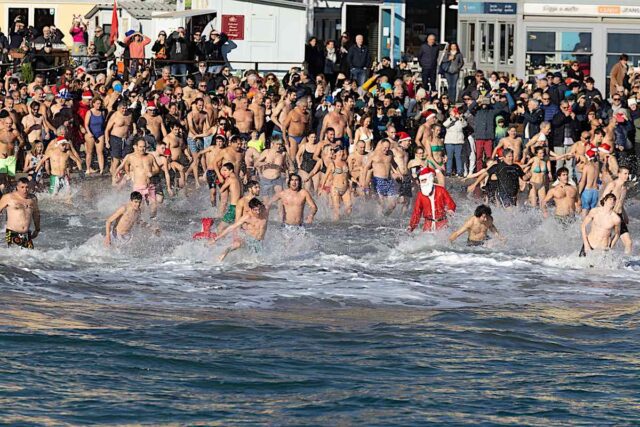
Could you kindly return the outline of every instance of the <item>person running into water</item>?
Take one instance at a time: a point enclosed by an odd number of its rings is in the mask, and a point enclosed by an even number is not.
[[[598,199],[599,195],[598,188],[598,183],[600,179],[600,171],[599,164],[597,160],[597,151],[590,149],[585,152],[586,163],[582,165],[581,175],[578,187],[579,194],[581,195],[581,200],[582,210],[581,214],[584,219],[590,210],[598,206]]]
[[[620,231],[619,235],[624,247],[625,253],[629,256],[632,252],[632,242],[628,228],[629,219],[624,206],[627,194],[627,183],[629,179],[629,168],[625,166],[620,166],[618,172],[617,178],[606,186],[602,194],[606,197],[607,195],[612,194],[616,196],[616,202],[613,210],[621,218]]]
[[[579,256],[583,257],[594,250],[608,250],[614,246],[620,237],[620,232],[622,221],[621,217],[614,210],[618,198],[612,193],[608,193],[600,202],[601,206],[591,209],[583,221],[581,228],[583,243]],[[587,233],[587,228],[590,224],[590,231]]]
[[[33,249],[33,241],[38,235],[40,231],[40,215],[37,198],[32,194],[29,193],[29,180],[24,177],[18,179],[16,188],[13,192],[3,195],[0,201],[0,213],[6,209],[7,215],[5,236],[8,247],[14,245],[25,248]],[[35,227],[32,233],[30,229],[32,222]]]
[[[278,193],[269,201],[268,206],[272,205],[278,201],[281,201],[283,208],[283,222],[286,228],[294,229],[302,227],[305,207],[308,205],[311,211],[305,219],[304,223],[311,224],[318,210],[316,203],[309,192],[302,188],[302,181],[299,175],[295,174],[291,174],[288,183],[288,189],[282,191]]]
[[[35,171],[37,174],[45,164],[49,160],[51,173],[49,177],[50,186],[49,187],[49,193],[55,195],[62,191],[70,192],[70,187],[68,169],[68,162],[70,158],[75,162],[79,170],[82,170],[82,164],[80,159],[72,152],[70,142],[63,137],[58,137],[54,148],[49,149],[36,166]]]
[[[106,222],[106,230],[105,245],[110,246],[113,242],[126,243],[131,240],[131,232],[137,224],[149,228],[147,224],[140,219],[143,197],[140,192],[134,191],[130,195],[130,201],[122,206],[109,217]],[[157,233],[158,229],[153,230]]]
[[[550,189],[543,201],[542,206],[543,214],[545,218],[548,216],[547,204],[553,200],[555,205],[555,210],[554,214],[556,219],[563,224],[569,224],[574,222],[576,212],[580,212],[580,201],[578,197],[578,191],[569,179],[569,172],[567,168],[563,167],[557,170],[558,184]]]
[[[457,230],[450,235],[449,240],[452,243],[466,232],[468,233],[467,246],[483,246],[489,239],[488,232],[490,231],[502,240],[503,238],[498,231],[493,222],[493,220],[491,208],[485,205],[479,205],[475,210],[474,215],[469,218],[462,227]]]
[[[233,163],[227,162],[220,167],[220,172],[224,180],[224,184],[221,186],[220,191],[221,197],[228,193],[228,197],[224,197],[227,203],[225,212],[220,223],[217,230],[219,234],[227,227],[236,221],[236,207],[241,196],[241,185],[235,172]]]
[[[223,261],[228,255],[231,252],[246,246],[255,253],[261,252],[262,247],[262,243],[267,230],[268,218],[268,208],[256,198],[249,200],[247,212],[232,225],[228,227],[216,237],[212,239],[214,243],[236,230],[242,229],[244,233],[240,236],[235,237],[231,245],[219,256],[218,260]]]

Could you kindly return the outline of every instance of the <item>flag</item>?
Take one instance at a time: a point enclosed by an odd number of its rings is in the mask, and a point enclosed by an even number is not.
[[[109,40],[111,45],[115,44],[117,40],[119,35],[118,32],[118,23],[117,4],[116,0],[114,0],[113,10],[112,14],[111,27],[110,36]]]

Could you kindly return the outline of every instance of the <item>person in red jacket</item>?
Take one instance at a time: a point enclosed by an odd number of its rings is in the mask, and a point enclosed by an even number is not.
[[[446,189],[439,185],[434,185],[435,171],[431,168],[427,167],[422,169],[419,175],[420,191],[416,198],[413,211],[408,229],[412,231],[418,226],[422,216],[424,219],[423,231],[435,231],[447,226],[447,211],[451,212],[455,212],[456,208],[456,204]]]

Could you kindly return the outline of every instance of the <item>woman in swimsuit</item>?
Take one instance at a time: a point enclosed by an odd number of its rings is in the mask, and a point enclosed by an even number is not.
[[[44,169],[40,169],[37,173],[35,168],[44,155],[44,146],[42,142],[35,142],[30,151],[26,154],[24,172],[27,173],[30,181],[30,188],[32,192],[40,188],[43,182]]]
[[[443,156],[444,161],[446,162],[446,157],[444,154],[445,149],[443,140],[440,138],[440,134],[443,127],[438,124],[434,124],[432,127],[432,135],[431,139],[427,141],[427,157],[433,159],[433,152],[441,152]]]
[[[351,215],[352,207],[349,171],[347,160],[347,152],[340,146],[333,149],[331,161],[328,163],[327,170],[323,183],[323,188],[330,188],[332,202],[334,214],[333,216],[336,221],[340,219],[340,209],[341,201],[345,206],[346,215]],[[330,185],[327,181],[331,181]]]
[[[102,109],[103,101],[99,98],[94,98],[91,103],[91,108],[85,116],[84,126],[86,131],[85,136],[86,160],[86,173],[91,174],[97,172],[91,168],[94,149],[96,152],[99,169],[99,175],[103,174],[105,162],[104,153],[104,148],[105,144],[104,135],[106,124],[105,116]]]
[[[550,162],[546,155],[544,147],[536,147],[536,156],[531,159],[524,168],[525,172],[530,169],[531,171],[531,177],[529,182],[531,186],[529,194],[529,201],[531,206],[534,207],[539,204],[542,210],[547,191],[546,188],[552,178]]]
[[[308,191],[312,191],[318,187],[320,178],[316,173],[311,179],[311,173],[318,162],[314,157],[318,148],[317,136],[315,132],[311,132],[307,137],[306,141],[300,145],[296,156],[297,164],[300,166],[298,171],[302,179],[304,188]]]
[[[370,115],[364,115],[360,122],[360,127],[356,131],[355,135],[349,150],[350,153],[355,150],[355,144],[360,141],[365,142],[365,151],[369,153],[372,149],[373,143],[373,131],[371,127],[372,120]]]

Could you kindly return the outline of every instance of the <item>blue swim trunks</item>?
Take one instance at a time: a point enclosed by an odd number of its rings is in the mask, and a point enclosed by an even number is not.
[[[590,210],[598,206],[599,193],[597,189],[584,189],[581,198],[582,209]]]
[[[374,176],[372,179],[374,189],[378,195],[384,197],[397,196],[398,192],[397,191],[397,186],[395,180],[389,178],[385,179],[383,178],[379,178]]]

